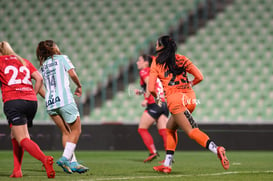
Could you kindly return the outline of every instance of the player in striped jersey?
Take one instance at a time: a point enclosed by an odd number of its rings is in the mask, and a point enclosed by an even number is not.
[[[45,100],[47,111],[55,123],[60,129],[62,132],[62,143],[64,147],[64,151],[62,156],[57,162],[58,165],[61,166],[66,173],[70,173],[74,172],[83,173],[89,170],[88,168],[78,163],[74,152],[79,138],[81,133],[81,124],[79,112],[69,85],[69,76],[77,86],[74,94],[80,97],[82,92],[81,84],[77,75],[74,69],[75,68],[70,60],[67,55],[62,55],[56,43],[52,40],[44,40],[46,41],[41,41],[38,45],[36,52],[37,57],[40,62],[40,68],[44,81],[45,92],[44,89],[40,89],[40,95],[45,98]]]

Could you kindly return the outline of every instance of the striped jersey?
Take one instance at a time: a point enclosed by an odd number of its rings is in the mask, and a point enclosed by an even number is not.
[[[74,102],[73,94],[72,93],[70,89],[69,82],[69,76],[68,71],[74,67],[67,55],[54,55],[52,60],[52,57],[48,57],[45,61],[41,67],[40,71],[41,71],[44,81],[44,85],[46,89],[45,101],[46,103],[47,110],[50,110],[62,107],[63,106]]]

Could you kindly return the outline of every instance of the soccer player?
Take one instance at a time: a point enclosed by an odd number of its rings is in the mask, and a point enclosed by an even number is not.
[[[81,133],[81,124],[79,112],[69,85],[69,76],[77,86],[74,94],[80,97],[82,92],[81,84],[72,64],[70,60],[67,55],[62,55],[56,43],[52,40],[40,41],[37,47],[36,52],[37,57],[40,62],[42,75],[44,80],[44,86],[46,90],[40,88],[40,95],[45,98],[46,106],[48,114],[50,115],[52,119],[62,132],[62,142],[64,149],[63,155],[57,162],[58,165],[63,168],[65,172],[70,174],[73,172],[83,173],[89,170],[88,168],[78,163],[74,152],[79,138]]]
[[[154,144],[154,140],[148,130],[154,123],[156,123],[159,134],[162,138],[164,143],[164,149],[166,146],[166,124],[168,120],[169,111],[168,111],[166,102],[165,101],[162,86],[159,80],[156,83],[156,87],[159,97],[160,105],[156,104],[154,97],[150,93],[147,88],[149,77],[150,70],[150,66],[152,61],[152,57],[144,54],[139,57],[137,63],[136,63],[139,70],[140,80],[140,84],[143,90],[136,90],[136,94],[139,95],[144,94],[144,99],[141,104],[142,106],[146,108],[141,117],[138,128],[138,132],[140,135],[145,145],[150,153],[148,157],[143,162],[148,162],[153,160],[159,156],[159,155]]]
[[[196,104],[194,90],[191,88],[203,80],[203,76],[199,69],[186,57],[176,53],[177,47],[175,41],[170,36],[166,35],[159,38],[156,43],[156,50],[158,54],[153,60],[151,67],[148,89],[153,96],[157,98],[156,83],[158,78],[161,80],[167,101],[168,106],[171,116],[167,124],[167,145],[165,161],[163,165],[153,167],[154,170],[159,172],[170,173],[172,169],[172,163],[173,157],[177,144],[177,129],[180,127],[190,138],[194,140],[203,147],[208,149],[218,156],[224,169],[229,169],[229,162],[226,156],[225,148],[221,146],[217,146],[207,135],[199,129],[191,114],[191,113],[195,108]],[[194,77],[193,81],[189,81],[187,73],[191,73]]]
[[[55,172],[53,168],[53,156],[46,156],[35,142],[31,140],[28,130],[28,127],[32,127],[33,120],[37,110],[37,97],[36,95],[43,83],[42,77],[35,67],[26,59],[23,58],[16,54],[8,42],[2,41],[0,44],[0,83],[1,87],[4,113],[7,118],[11,131],[11,139],[13,147],[14,169],[10,177],[18,178],[23,176],[21,168],[24,151],[25,150],[32,156],[43,163],[47,173],[48,178],[55,178]],[[34,89],[31,79],[35,81]]]

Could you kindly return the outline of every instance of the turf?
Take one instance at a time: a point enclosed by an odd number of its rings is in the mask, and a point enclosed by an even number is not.
[[[84,165],[90,168],[89,172],[82,174],[74,173],[70,175],[63,172],[61,168],[54,164],[54,168],[56,172],[56,176],[54,180],[69,180],[82,181],[86,180],[103,181],[130,180],[165,181],[180,180],[195,181],[228,180],[233,181],[237,180],[248,181],[273,180],[273,154],[269,151],[229,151],[227,154],[230,161],[230,169],[227,171],[223,169],[217,156],[208,151],[177,151],[175,154],[175,161],[171,175],[154,172],[152,167],[158,165],[158,161],[164,160],[164,152],[160,151],[161,157],[150,163],[143,163],[143,161],[148,155],[148,153],[144,151],[78,151],[76,154],[79,161]],[[25,153],[22,168],[24,177],[16,180],[36,181],[37,180],[48,180],[40,162],[31,157],[28,153]],[[0,151],[0,181],[11,180],[15,180],[9,177],[13,168],[13,164],[12,151]],[[51,152],[47,151],[46,155],[53,155],[55,161],[60,157],[62,152],[60,151]]]

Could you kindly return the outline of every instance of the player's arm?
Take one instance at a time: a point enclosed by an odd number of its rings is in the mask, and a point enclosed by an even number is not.
[[[194,79],[191,81],[190,82],[192,86],[193,86],[199,83],[203,80],[203,75],[199,69],[193,64],[190,64],[187,70],[188,72],[194,76]]]
[[[73,82],[75,83],[77,87],[74,94],[79,97],[82,95],[82,86],[81,84],[78,76],[73,67],[72,69],[68,70],[68,73]]]
[[[147,86],[148,84],[148,90],[152,96],[153,95],[155,97],[157,97],[156,85],[158,74],[156,67],[156,64],[155,59],[152,63],[149,76],[149,80]]]
[[[41,86],[40,90],[39,91],[39,95],[43,98],[45,98],[45,94],[46,94],[44,87],[45,86]]]
[[[76,85],[77,87],[74,94],[78,96],[79,97],[81,96],[82,92],[81,84],[77,75],[74,69],[75,68],[73,68],[69,70],[68,73],[72,80]]]
[[[34,90],[36,94],[38,93],[43,84],[43,78],[39,72],[38,71],[34,71],[31,75],[31,78],[35,80],[35,83]]]
[[[147,88],[144,95],[146,100],[147,99],[148,99],[151,94],[150,93],[148,89]],[[149,76],[146,76],[144,80],[144,82],[147,84],[145,85],[149,85]]]

